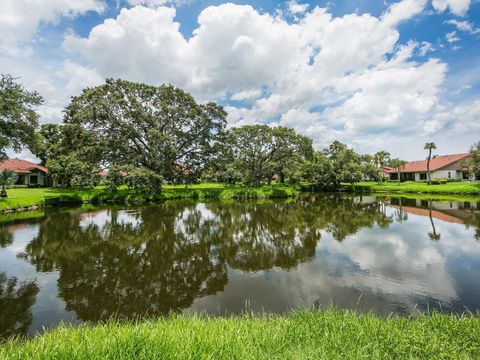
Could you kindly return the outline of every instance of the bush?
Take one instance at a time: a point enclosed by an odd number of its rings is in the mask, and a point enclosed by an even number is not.
[[[106,190],[112,192],[116,192],[118,187],[122,185],[124,182],[124,178],[126,174],[126,173],[122,171],[118,168],[111,168],[108,172],[104,182]]]
[[[150,170],[145,168],[129,168],[123,180],[126,185],[131,188],[138,191],[155,195],[161,192],[161,187],[163,180],[161,176]]]

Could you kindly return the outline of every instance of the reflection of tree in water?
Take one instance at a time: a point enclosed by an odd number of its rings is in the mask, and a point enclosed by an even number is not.
[[[195,213],[185,217],[186,231],[176,231],[175,220],[179,208],[168,207],[144,210],[137,215],[141,220],[138,227],[128,224],[117,222],[118,211],[112,211],[110,220],[101,227],[91,224],[82,227],[78,216],[58,215],[41,225],[38,237],[27,246],[25,257],[41,270],[50,270],[57,269],[60,273],[58,283],[60,296],[67,302],[67,310],[73,310],[82,320],[95,320],[115,314],[120,317],[133,317],[160,314],[189,306],[195,298],[211,294],[223,289],[227,281],[225,265],[217,259],[216,249],[210,238],[202,238],[195,242],[188,238],[188,224],[195,220]]]
[[[316,201],[311,204],[306,211],[311,211],[316,218],[319,227],[331,233],[334,238],[338,241],[342,241],[347,237],[355,234],[363,228],[372,228],[375,224],[382,228],[388,227],[392,222],[392,218],[384,214],[382,202],[377,201],[370,203],[364,203],[356,198],[345,196],[319,194]]]
[[[348,197],[316,196],[289,203],[252,203],[166,204],[143,208],[129,214],[131,220],[125,221],[125,212],[110,209],[104,224],[86,223],[77,215],[59,214],[48,218],[41,223],[38,235],[27,247],[23,257],[36,266],[39,271],[59,270],[58,284],[60,297],[66,302],[68,310],[75,311],[78,317],[84,320],[96,320],[113,315],[121,317],[132,317],[163,314],[190,306],[195,299],[221,291],[228,281],[226,265],[246,271],[266,270],[276,266],[288,269],[314,258],[321,228],[331,232],[338,241],[364,228],[375,225],[386,226],[392,221],[380,211],[380,203],[361,204]]]
[[[480,241],[480,211],[476,210],[478,211],[471,210],[471,212],[472,216],[465,219],[465,223],[467,227],[467,228],[472,227],[475,229],[475,239],[479,241]]]
[[[13,241],[13,234],[8,231],[5,227],[0,227],[0,247],[6,247],[10,245]]]
[[[25,336],[32,321],[32,315],[30,310],[31,306],[35,303],[35,299],[39,289],[35,282],[27,282],[19,284],[16,278],[12,277],[8,279],[5,273],[0,273],[0,339],[9,337],[14,335]]]
[[[432,215],[432,200],[429,200],[429,217],[432,228],[432,231],[428,233],[430,239],[433,240],[437,241],[440,240],[441,236],[441,234],[437,232],[434,221]]]

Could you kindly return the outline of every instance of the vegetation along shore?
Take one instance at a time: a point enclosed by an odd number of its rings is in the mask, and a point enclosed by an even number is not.
[[[175,316],[133,323],[112,321],[93,327],[86,325],[74,328],[61,326],[29,341],[9,340],[0,347],[0,359],[66,359],[75,354],[75,359],[149,359],[206,358],[229,359],[405,359],[445,358],[475,359],[480,357],[480,317],[466,315],[462,316],[435,314],[407,318],[401,317],[382,318],[372,314],[362,315],[350,312],[328,310],[323,312],[312,310],[292,313],[283,316],[269,315],[249,315],[218,318],[197,315],[187,316]]]

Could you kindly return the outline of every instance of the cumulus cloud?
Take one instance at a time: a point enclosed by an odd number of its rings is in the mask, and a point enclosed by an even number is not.
[[[42,23],[50,23],[58,21],[61,16],[74,17],[83,14],[89,11],[102,12],[106,6],[103,0],[77,0],[73,1],[67,0],[0,0],[0,51],[8,53],[14,53],[17,43],[29,41],[35,36],[38,26]]]
[[[249,107],[227,106],[230,124],[234,126],[261,122],[287,125],[313,137],[318,147],[337,137],[351,143],[360,136],[373,136],[394,131],[399,136],[422,132],[430,135],[435,128],[431,123],[433,114],[441,110],[439,95],[447,70],[446,64],[436,59],[428,59],[420,64],[411,59],[414,52],[424,56],[431,50],[432,44],[411,42],[399,47],[397,25],[420,14],[426,5],[426,0],[404,0],[391,5],[382,16],[349,14],[336,18],[325,8],[316,7],[310,11],[302,10],[302,17],[288,23],[282,16],[259,12],[249,5],[226,4],[208,7],[199,14],[197,27],[190,38],[185,38],[179,30],[179,23],[175,21],[176,11],[170,7],[151,8],[139,6],[129,9],[122,9],[119,15],[93,28],[87,38],[69,34],[64,39],[64,49],[83,56],[95,70],[95,77],[121,77],[133,80],[157,84],[168,82],[189,90],[200,99],[209,100],[213,98],[249,102]],[[447,40],[456,41],[453,33]]]
[[[198,25],[188,38],[181,32],[174,7],[166,6],[175,2],[164,0],[127,0],[134,7],[121,9],[118,15],[92,28],[86,37],[69,32],[64,36],[63,47],[76,60],[62,61],[53,75],[67,95],[76,95],[85,87],[99,84],[106,76],[153,84],[170,83],[192,92],[200,101],[217,100],[226,104],[230,126],[257,123],[279,124],[292,127],[313,138],[317,147],[322,147],[335,138],[364,149],[385,144],[385,136],[394,136],[396,140],[416,136],[429,136],[452,125],[458,119],[453,106],[442,104],[440,96],[448,66],[440,60],[427,58],[434,46],[426,41],[400,44],[399,24],[422,14],[428,0],[403,0],[394,3],[379,17],[368,14],[348,14],[336,17],[326,8],[310,8],[293,0],[287,3],[288,14],[294,16],[286,18],[279,12],[272,14],[261,12],[248,5],[224,4],[205,8],[198,16]],[[27,37],[17,36],[15,42],[33,37],[39,22],[54,21],[60,16],[74,16],[88,10],[102,11],[104,4],[99,0],[80,0],[72,8],[58,6],[49,16],[37,14],[37,23]],[[52,117],[67,100],[67,96],[56,94],[58,100],[42,110],[46,117]],[[459,12],[458,2],[448,1],[443,9],[440,1],[434,1],[435,10]],[[468,21],[450,20],[449,24],[469,33],[476,30]],[[447,34],[447,42],[458,41],[457,32]],[[464,103],[463,113],[477,106]],[[55,0],[56,4],[71,2]],[[412,60],[419,54],[422,60]]]
[[[460,16],[464,16],[467,12],[471,4],[471,0],[433,0],[432,5],[437,12],[442,12],[448,9],[454,14]]]

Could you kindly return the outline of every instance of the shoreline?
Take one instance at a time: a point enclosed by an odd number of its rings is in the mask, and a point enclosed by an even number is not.
[[[86,204],[102,205],[107,204],[134,204],[155,203],[170,200],[195,199],[254,200],[292,198],[296,197],[302,193],[322,193],[311,185],[287,185],[279,184],[259,187],[227,186],[218,184],[217,186],[210,184],[210,188],[201,185],[179,186],[166,188],[157,196],[141,194],[127,189],[121,189],[113,193],[109,193],[102,189],[65,189],[51,188],[52,192],[58,192],[59,196],[49,196],[23,199],[24,204],[9,206],[8,202],[16,200],[15,196],[0,200],[0,217],[15,213],[39,210],[52,207],[75,206]],[[356,185],[345,185],[336,193],[363,195],[369,195],[383,197],[394,197],[417,198],[445,201],[480,201],[480,193],[472,192],[447,192],[434,190],[429,192],[404,189],[394,189],[396,185],[390,186],[380,185],[376,187],[369,184],[358,184]],[[26,189],[34,195],[36,191],[42,192],[46,188]],[[7,201],[7,205],[2,204],[3,200]],[[16,189],[9,189],[11,193]]]

